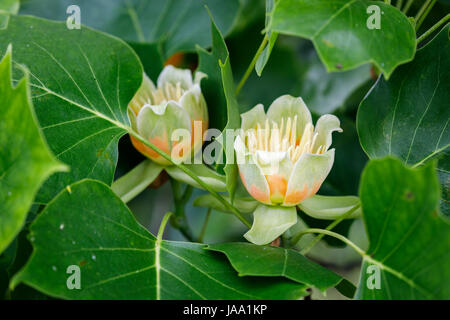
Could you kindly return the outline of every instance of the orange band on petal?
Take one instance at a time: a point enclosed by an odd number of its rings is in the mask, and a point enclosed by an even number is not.
[[[270,199],[272,203],[282,203],[284,199],[287,189],[287,183],[286,179],[282,176],[275,174],[271,175],[266,176],[270,191]]]
[[[299,203],[303,200],[307,198],[309,194],[309,190],[307,185],[305,184],[303,188],[304,189],[300,191],[296,190],[287,194],[285,200],[285,204],[290,205],[295,205]]]
[[[163,164],[170,164],[170,162],[168,161],[159,154],[149,147],[143,144],[142,142],[131,136],[130,136],[133,146],[141,153],[152,160],[153,160],[158,163]],[[169,148],[167,141],[165,141],[159,138],[153,138],[148,141],[163,151],[170,155]]]
[[[259,189],[256,185],[252,184],[248,190],[251,196],[254,198],[258,201],[265,203],[269,203],[270,201],[270,199],[269,194],[266,193]]]

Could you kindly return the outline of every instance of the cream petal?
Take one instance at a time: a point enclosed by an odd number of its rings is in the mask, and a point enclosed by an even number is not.
[[[296,205],[305,199],[314,195],[319,189],[321,185],[331,170],[334,160],[334,149],[332,149],[321,155],[305,153],[301,156],[295,164],[290,178],[288,184],[286,195],[283,205],[286,206],[291,206]]]
[[[332,132],[336,131],[340,132],[344,131],[340,127],[340,123],[339,119],[335,116],[330,114],[322,115],[317,122],[315,129],[315,133],[317,133],[317,137],[314,145],[313,150],[315,153],[320,146],[325,146],[324,150],[328,150],[332,142]]]
[[[157,84],[158,88],[163,88],[164,83],[168,82],[175,86],[178,83],[180,83],[182,89],[187,90],[193,86],[192,75],[191,71],[188,69],[182,69],[176,68],[171,65],[167,65],[160,74],[157,80]]]
[[[258,104],[250,110],[246,112],[241,114],[242,123],[241,124],[241,128],[245,131],[247,130],[256,128],[256,123],[264,124],[266,120],[266,116],[263,105],[262,104]]]
[[[270,243],[281,235],[297,222],[297,213],[295,207],[291,207],[287,208],[278,206],[274,207],[262,205],[259,205],[256,209],[253,215],[254,217],[253,224],[251,228],[244,236],[248,241],[258,245],[264,245]]]
[[[240,174],[241,179],[245,187],[251,196],[257,200],[261,202],[266,204],[270,204],[270,192],[268,184],[266,179],[262,172],[261,168],[258,165],[254,160],[251,154],[249,154],[240,136],[237,136],[235,141],[234,146],[236,153],[237,162]]]
[[[191,122],[188,113],[176,103],[172,101],[170,101],[163,106],[155,106],[145,105],[140,111],[137,117],[137,129],[140,135],[159,148],[170,155],[172,148],[176,145],[172,141],[172,133],[177,129],[184,129],[186,134],[192,134]],[[155,158],[160,159],[159,155],[149,150],[146,150],[145,155],[154,160]],[[185,146],[191,145],[191,140],[183,142],[187,145]],[[158,163],[166,164],[165,159]],[[189,154],[184,154],[185,158],[189,156]]]
[[[296,132],[297,137],[300,137],[303,133],[305,127],[308,123],[312,123],[312,120],[310,112],[301,97],[294,97],[290,95],[283,95],[276,99],[270,106],[267,112],[267,117],[272,121],[276,122],[280,128],[281,120],[282,118],[285,121],[289,118],[293,119],[297,115]]]
[[[151,104],[152,102],[151,96],[151,92],[155,90],[155,86],[150,78],[144,73],[143,74],[143,79],[142,84],[129,104],[129,108],[131,108],[135,114],[138,114],[140,109],[146,104]]]
[[[200,86],[198,84],[194,84],[189,90],[184,93],[179,102],[182,107],[188,112],[192,121],[204,121],[206,125],[208,122],[208,112],[206,102],[201,92]]]
[[[359,198],[355,196],[330,196],[314,195],[298,204],[299,208],[308,215],[314,218],[318,219],[333,220],[337,219],[360,204]],[[348,215],[347,219],[352,219],[360,217],[362,213],[360,206],[349,216]]]

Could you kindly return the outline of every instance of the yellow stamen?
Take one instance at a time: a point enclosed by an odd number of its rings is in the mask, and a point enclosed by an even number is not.
[[[287,153],[292,162],[294,163],[299,159],[301,155],[306,153],[315,154],[323,154],[327,149],[322,145],[315,147],[318,134],[314,132],[314,127],[311,123],[307,123],[301,135],[297,138],[297,115],[293,118],[281,119],[280,128],[277,123],[272,120],[272,124],[267,118],[264,124],[257,123],[254,129],[251,129],[246,132],[244,140],[250,152],[254,153],[258,151],[278,152],[282,151]]]

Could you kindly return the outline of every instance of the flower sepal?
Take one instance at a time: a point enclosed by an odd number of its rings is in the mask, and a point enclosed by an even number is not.
[[[358,197],[354,196],[329,196],[315,195],[312,197],[304,200],[298,204],[299,208],[308,215],[316,219],[331,220],[337,219],[351,210],[354,210],[346,219],[352,219],[359,218],[362,213],[360,206],[360,201]]]
[[[296,224],[297,220],[297,214],[296,207],[269,206],[260,204],[253,213],[254,216],[252,228],[243,236],[250,242],[259,245],[265,245],[270,243],[280,236],[292,226]]]

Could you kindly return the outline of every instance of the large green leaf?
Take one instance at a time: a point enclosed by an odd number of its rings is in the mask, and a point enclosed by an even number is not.
[[[95,0],[27,0],[22,4],[21,13],[35,15],[55,20],[66,20],[69,15],[65,10],[71,5],[79,5],[81,12],[81,23],[117,36],[129,42],[136,42],[148,44],[158,42],[162,43],[165,58],[178,51],[193,51],[197,44],[203,47],[208,47],[211,43],[208,32],[210,21],[204,5],[207,5],[221,31],[225,34],[229,33],[240,8],[240,0],[170,0],[166,1],[156,0]]]
[[[139,87],[142,80],[142,67],[135,53],[121,40],[84,27],[80,30],[68,30],[65,23],[48,21],[39,18],[20,16],[10,16],[8,27],[0,32],[0,54],[4,53],[9,42],[13,44],[15,69],[13,75],[14,79],[18,79],[22,73],[19,64],[26,65],[30,71],[30,84],[36,113],[50,148],[57,158],[71,166],[71,172],[55,174],[45,183],[37,198],[37,202],[47,202],[66,185],[87,177],[97,179],[109,184],[112,182],[117,160],[117,140],[126,132],[124,128],[129,124],[126,112],[127,105]]]
[[[354,0],[284,0],[277,2],[274,12],[270,29],[275,32],[303,37],[312,40],[321,59],[328,71],[337,71],[351,69],[365,63],[372,62],[388,77],[398,65],[413,60],[416,45],[414,28],[406,16],[396,8],[380,1]],[[371,4],[380,7],[380,29],[369,29],[366,25],[367,21],[370,16],[366,11]]]
[[[367,166],[363,173],[360,194],[366,228],[369,236],[370,247],[363,259],[360,281],[357,297],[363,299],[450,299],[450,226],[436,213],[439,202],[439,186],[434,164],[430,164],[419,169],[408,169],[400,160],[389,158],[380,160],[372,160]],[[379,268],[379,280],[380,288],[369,289],[367,283],[376,284],[373,278],[377,276],[377,272],[367,268],[372,265]]]
[[[11,75],[12,69],[12,59],[11,46],[9,46],[4,57],[0,63],[0,197],[0,253],[6,248],[18,233],[25,222],[26,215],[39,188],[45,179],[55,172],[68,169],[54,158],[49,149],[37,124],[30,97],[28,72],[25,70],[25,75],[13,88]]]
[[[308,64],[307,70],[301,81],[300,92],[302,97],[310,110],[318,114],[325,114],[334,112],[339,108],[344,106],[346,101],[351,95],[356,90],[365,84],[370,78],[370,65],[361,66],[355,69],[337,73],[328,73],[315,53],[304,59],[307,60]]]
[[[398,69],[389,81],[380,78],[359,107],[357,122],[358,132],[362,146],[370,158],[377,158],[389,155],[394,155],[404,160],[407,164],[416,165],[424,162],[449,147],[450,143],[450,128],[448,124],[450,117],[449,101],[450,97],[450,75],[448,71],[450,67],[450,47],[449,34],[450,26],[448,25],[430,42],[418,51],[414,61]]]
[[[328,288],[336,286],[342,279],[339,275],[311,261],[295,250],[269,246],[261,246],[248,243],[223,243],[219,244],[208,245],[207,249],[224,253],[228,258],[233,267],[237,270],[240,276],[256,276],[277,277],[282,276],[294,281],[305,284],[323,291]]]
[[[157,239],[140,225],[136,221],[130,211],[108,186],[98,181],[86,180],[71,185],[70,190],[65,190],[56,197],[39,216],[31,226],[30,240],[35,248],[29,263],[12,279],[12,287],[23,282],[51,296],[69,299],[261,299],[294,299],[306,295],[305,285],[282,279],[242,278],[237,275],[226,259],[217,254],[204,250],[204,245],[194,243],[174,242]],[[66,283],[69,276],[66,271],[70,265],[80,266],[81,289],[68,290]]]

